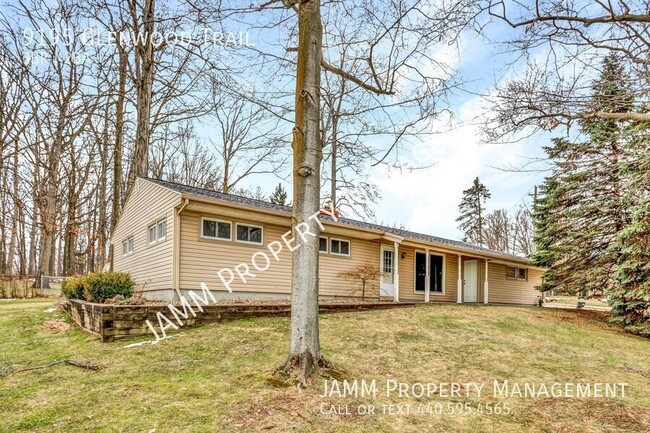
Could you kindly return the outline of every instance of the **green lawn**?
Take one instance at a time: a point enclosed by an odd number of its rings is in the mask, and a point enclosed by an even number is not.
[[[321,403],[346,404],[353,409],[360,404],[417,404],[431,400],[380,396],[373,398],[321,398],[322,382],[315,389],[301,392],[270,374],[287,350],[288,318],[259,318],[184,330],[175,337],[157,344],[125,349],[125,342],[103,343],[74,328],[56,333],[42,322],[65,316],[60,313],[44,313],[53,300],[0,301],[0,370],[24,368],[67,358],[97,363],[105,367],[97,373],[64,364],[0,377],[0,432],[76,432],[97,431],[120,432],[228,432],[252,431],[275,432],[371,432],[375,431],[558,432],[650,431],[650,341],[624,333],[602,321],[601,313],[550,309],[440,305],[379,311],[344,313],[321,316],[321,339],[326,356],[344,369],[342,379],[376,379],[380,385],[390,378],[405,382],[483,382],[491,384],[493,379],[527,382],[627,382],[625,399],[496,398],[492,396],[446,399],[434,397],[432,403],[468,403],[475,409],[487,403],[508,403],[510,414],[473,414],[321,415]]]

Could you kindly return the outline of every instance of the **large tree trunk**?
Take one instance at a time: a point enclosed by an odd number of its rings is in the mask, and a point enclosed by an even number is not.
[[[76,157],[73,149],[70,158],[70,173],[68,183],[67,210],[66,221],[63,238],[64,243],[62,265],[62,274],[66,276],[76,275],[75,257],[77,240],[78,225],[77,218],[77,201],[78,197],[76,189],[77,179],[77,170]]]
[[[27,265],[26,232],[26,222],[25,220],[26,216],[21,206],[19,209],[19,216],[18,220],[20,225],[20,233],[19,256],[19,260],[18,275],[25,276],[27,272]],[[34,242],[33,238],[30,242]]]
[[[124,122],[124,111],[127,71],[127,58],[123,48],[118,47],[119,63],[119,81],[117,98],[116,103],[116,121],[115,142],[113,150],[113,180],[112,203],[111,228],[111,233],[114,231],[121,209],[122,172],[122,157]]]
[[[337,198],[337,171],[338,131],[338,118],[336,113],[332,120],[332,132],[331,155],[331,190],[330,195],[331,203],[330,205],[333,213],[338,207],[336,202]]]
[[[135,0],[131,2],[131,12],[134,24],[134,29],[136,34],[142,31],[144,42],[136,45],[136,64],[137,116],[136,141],[128,179],[128,191],[132,188],[137,176],[146,176],[148,172],[148,153],[150,138],[150,121],[152,97],[152,91],[154,72],[154,48],[152,38],[154,27],[154,0],[145,0],[142,12],[142,29],[140,29]]]
[[[45,183],[44,206],[41,214],[42,232],[42,245],[40,261],[39,274],[44,275],[52,275],[55,271],[54,267],[56,246],[57,224],[57,216],[59,212],[59,202],[58,198],[59,186],[59,168],[61,157],[63,153],[65,145],[64,133],[66,120],[65,118],[68,114],[69,101],[65,98],[59,109],[58,116],[59,116],[51,149],[47,163],[45,177]],[[60,77],[60,82],[64,79]]]
[[[320,209],[320,170],[322,155],[320,128],[320,72],[322,41],[322,27],[319,0],[306,0],[299,3],[299,39],[295,104],[296,120],[293,136],[293,209],[292,221],[294,237],[302,245],[293,252],[292,261],[292,295],[290,351],[289,356],[283,368],[286,373],[297,367],[299,381],[304,384],[324,361],[320,352],[318,317],[318,236],[307,236],[307,242],[301,242],[295,230],[295,225],[306,221],[312,233],[319,233],[319,227],[316,221],[308,218]]]
[[[32,218],[29,237],[30,241],[29,246],[29,253],[27,274],[31,276],[35,275],[37,271],[37,249],[36,247],[40,241],[37,237],[37,229],[39,221],[37,205],[38,197],[37,188],[34,188],[34,191],[32,195],[32,201],[33,205],[32,212]],[[38,177],[39,176],[34,176],[35,186]]]
[[[55,240],[57,229],[56,217],[58,212],[58,202],[57,198],[58,188],[58,174],[59,152],[54,152],[50,159],[50,164],[46,178],[46,191],[44,199],[45,203],[42,215],[42,245],[40,261],[39,273],[45,275],[51,275],[54,271],[53,265],[54,259],[53,251],[55,251]]]
[[[13,276],[14,270],[14,259],[16,248],[18,235],[20,206],[19,193],[19,181],[18,164],[19,142],[16,138],[13,159],[13,189],[12,193],[13,197],[13,212],[11,234],[10,242],[8,251],[7,266],[6,273]]]

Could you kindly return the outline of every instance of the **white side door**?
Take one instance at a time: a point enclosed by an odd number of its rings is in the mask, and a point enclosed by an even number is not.
[[[395,254],[393,246],[381,245],[380,250],[380,295],[383,296],[393,297],[395,292],[394,277]]]
[[[477,302],[478,284],[478,260],[467,260],[463,262],[464,268],[464,278],[463,301],[468,303]]]

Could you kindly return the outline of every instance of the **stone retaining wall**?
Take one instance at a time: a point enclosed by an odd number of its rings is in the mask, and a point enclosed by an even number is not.
[[[90,333],[101,337],[102,341],[108,341],[152,335],[151,331],[146,324],[146,320],[150,321],[158,331],[157,313],[161,312],[171,320],[175,320],[167,305],[117,305],[92,303],[79,300],[69,300],[64,303],[63,308],[71,317],[78,326]],[[290,316],[290,304],[261,304],[221,305],[211,305],[203,306],[204,313],[195,309],[196,316],[182,321],[185,326],[196,326],[223,321],[250,317],[271,316]],[[320,312],[324,313],[344,311],[357,311],[375,309],[382,309],[411,306],[416,303],[375,302],[377,303],[333,303],[320,305]]]

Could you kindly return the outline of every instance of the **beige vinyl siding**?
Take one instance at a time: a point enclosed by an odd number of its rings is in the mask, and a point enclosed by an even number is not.
[[[535,269],[528,269],[528,277],[527,281],[515,279],[506,279],[506,265],[490,263],[488,270],[489,280],[488,301],[491,303],[501,303],[524,304],[528,305],[537,303],[537,297],[541,293],[534,288],[541,284],[541,279],[542,271]]]
[[[202,281],[213,291],[228,291],[216,273],[223,268],[233,268],[243,262],[250,266],[250,273],[257,275],[252,278],[248,277],[245,284],[236,276],[231,285],[232,291],[266,293],[289,293],[291,277],[291,254],[285,244],[279,255],[280,260],[276,261],[267,248],[268,244],[274,241],[282,241],[281,236],[289,229],[278,226],[263,223],[263,214],[256,220],[243,220],[230,218],[213,214],[192,212],[187,211],[180,214],[180,289],[199,289]],[[201,239],[200,226],[201,217],[212,218],[231,222],[232,240]],[[248,223],[263,227],[263,245],[254,245],[236,242],[235,225],[237,223]],[[265,272],[260,272],[253,268],[250,257],[258,251],[265,251],[272,262]],[[257,262],[261,268],[266,262],[261,259]]]
[[[361,282],[339,276],[341,272],[350,271],[357,267],[365,264],[369,264],[378,268],[380,255],[380,243],[373,241],[349,238],[334,235],[332,237],[351,241],[350,249],[351,253],[350,257],[338,256],[330,254],[321,254],[319,262],[319,281],[320,295],[326,296],[361,297],[362,293]],[[379,294],[379,279],[366,284],[366,296],[371,297],[377,297]],[[322,235],[327,236],[326,231]]]
[[[205,282],[212,291],[228,291],[216,273],[223,268],[234,270],[235,266],[244,263],[248,265],[254,278],[247,277],[246,284],[237,275],[230,285],[234,292],[251,292],[265,294],[291,294],[291,254],[281,238],[290,228],[264,223],[264,216],[260,214],[255,220],[240,220],[214,214],[191,212],[182,212],[181,217],[180,258],[180,289],[191,289],[200,287],[200,282]],[[336,238],[350,241],[350,257],[320,254],[319,273],[320,296],[361,296],[361,284],[338,275],[342,272],[350,270],[357,266],[368,263],[375,266],[379,266],[379,243],[371,241],[333,235]],[[200,222],[202,217],[230,221],[233,226],[233,240],[208,240],[200,238]],[[246,223],[262,225],[264,229],[262,246],[243,244],[235,241],[234,228],[236,223]],[[265,252],[271,260],[271,266],[263,272],[256,271],[251,264],[252,255],[259,251]],[[267,245],[277,240],[283,244],[283,248],[279,255],[280,260],[276,261],[269,252]],[[378,280],[367,286],[367,296],[378,293]],[[328,237],[328,243],[331,236],[326,231],[321,234]],[[266,262],[260,258],[259,264],[263,266]]]
[[[444,296],[436,295],[430,297],[430,300],[450,302],[457,302],[457,293],[458,279],[457,275],[458,271],[458,256],[454,254],[446,254],[445,259],[445,292]]]
[[[172,259],[174,228],[174,206],[180,203],[180,194],[143,179],[137,179],[132,191],[123,209],[117,226],[111,240],[113,247],[113,268],[117,271],[129,272],[139,287],[144,290],[172,289]],[[164,241],[157,242],[151,246],[148,242],[148,226],[161,220],[166,219],[166,237]],[[132,236],[134,240],[134,250],[132,255],[122,256],[122,242]]]
[[[216,273],[225,268],[233,269],[243,263],[249,266],[249,270],[255,277],[248,276],[245,284],[236,274],[231,286],[235,292],[248,293],[289,295],[291,291],[291,254],[281,236],[289,231],[289,218],[273,216],[253,209],[233,213],[233,209],[216,204],[197,208],[186,202],[180,215],[174,214],[181,204],[181,194],[144,179],[137,179],[133,191],[127,201],[111,241],[114,249],[113,264],[115,270],[129,272],[143,290],[173,290],[176,280],[180,289],[198,289],[203,281],[213,290],[228,292]],[[320,294],[324,296],[361,297],[361,283],[339,275],[365,264],[380,267],[382,244],[393,249],[393,242],[370,238],[376,235],[351,228],[327,224],[322,236],[328,237],[328,253],[319,255]],[[538,294],[534,287],[540,284],[542,270],[530,269],[527,281],[505,279],[505,265],[491,262],[489,266],[489,303],[535,304]],[[400,245],[395,258],[399,274],[399,299],[405,301],[424,301],[424,293],[415,293],[415,253],[426,251],[426,247],[415,242]],[[430,293],[429,302],[457,302],[458,254],[442,248],[442,252],[431,246],[428,252],[444,255],[444,294]],[[200,231],[201,216],[231,222],[232,240],[202,239]],[[236,223],[263,227],[262,246],[236,242]],[[148,227],[164,218],[166,222],[166,239],[150,245],[148,241]],[[463,255],[463,261],[474,259],[478,261],[478,284],[477,303],[484,302],[485,260]],[[350,241],[350,257],[331,255],[331,237]],[[261,273],[252,266],[251,259],[256,252],[265,252],[271,260],[269,268]],[[122,242],[130,237],[134,239],[134,253],[127,256],[122,256]],[[269,252],[268,244],[279,241],[283,247],[277,262]],[[379,292],[379,280],[369,282],[366,292],[367,297],[377,297]],[[265,262],[260,255],[258,264],[265,266]]]
[[[415,261],[415,250],[413,247],[403,246],[400,245],[397,258],[399,265],[398,264],[399,280],[399,296],[400,300],[409,301],[424,301],[424,293],[414,292],[415,271],[414,267]],[[401,255],[406,252],[406,257],[402,260]]]

